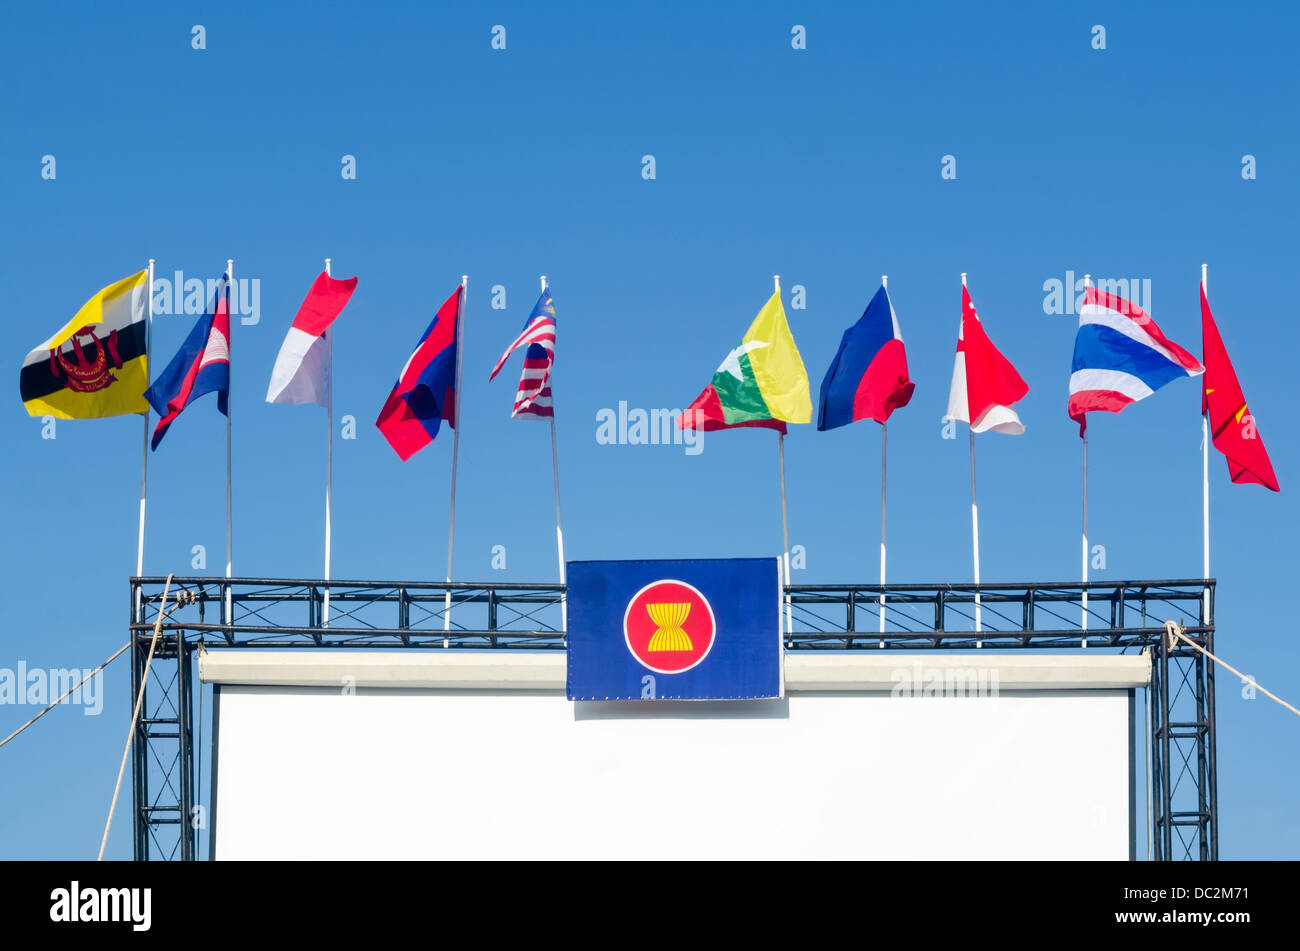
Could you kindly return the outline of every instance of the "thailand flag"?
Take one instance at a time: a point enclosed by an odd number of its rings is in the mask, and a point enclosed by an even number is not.
[[[199,319],[178,352],[144,395],[160,418],[151,440],[152,449],[156,450],[167,430],[184,409],[197,398],[209,392],[218,392],[218,410],[227,416],[230,380],[230,324],[229,305],[230,283],[228,273],[219,280],[210,310]]]
[[[441,307],[403,368],[375,424],[395,451],[404,462],[434,440],[444,419],[455,429],[456,417],[458,343],[463,287],[458,287]]]
[[[886,289],[883,285],[872,299],[861,318],[844,333],[837,353],[822,382],[817,428],[824,432],[868,417],[884,424],[894,410],[908,404],[914,390],[914,383],[909,379],[906,355],[897,319]]]
[[[1139,306],[1091,286],[1086,289],[1075,342],[1068,408],[1068,416],[1080,424],[1080,436],[1086,431],[1086,413],[1096,411],[1119,412],[1132,403],[1143,399],[1173,380],[1201,375],[1205,369],[1190,353],[1168,339],[1150,317]]]
[[[1013,435],[1023,434],[1025,429],[1012,405],[1026,395],[1029,388],[1012,365],[993,344],[985,332],[967,288],[962,284],[962,316],[947,413],[943,420],[969,423],[973,433],[992,431]]]

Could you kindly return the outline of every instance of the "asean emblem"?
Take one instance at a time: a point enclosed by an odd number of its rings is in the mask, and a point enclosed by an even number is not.
[[[646,668],[661,674],[681,673],[694,667],[704,660],[714,643],[716,631],[716,621],[710,604],[699,590],[684,582],[666,579],[651,583],[640,589],[629,602],[624,617],[625,641],[630,652]]]

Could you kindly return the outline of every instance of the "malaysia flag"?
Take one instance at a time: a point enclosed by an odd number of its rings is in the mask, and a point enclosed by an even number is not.
[[[382,409],[376,425],[399,457],[405,461],[434,440],[444,419],[455,429],[456,423],[457,375],[459,325],[463,287],[457,288],[440,308],[400,373],[398,379]]]
[[[882,285],[868,305],[861,318],[844,333],[838,351],[822,382],[817,427],[820,432],[868,418],[884,424],[894,410],[906,405],[912,397],[915,385],[909,378],[906,354],[897,319],[886,288]]]
[[[991,430],[1005,434],[1018,435],[1026,431],[1012,405],[1026,395],[1029,388],[1012,365],[993,344],[985,332],[967,289],[963,283],[962,292],[962,318],[947,411],[944,421],[968,422],[973,432],[980,433]]]
[[[152,436],[151,447],[155,451],[170,426],[187,406],[200,396],[215,391],[218,395],[218,410],[227,416],[230,381],[230,319],[229,306],[230,282],[228,274],[223,274],[217,286],[212,303],[207,313],[197,321],[181,348],[144,395],[160,419]]]
[[[1069,390],[1068,415],[1080,425],[1080,436],[1086,431],[1088,412],[1099,411],[1118,413],[1132,403],[1145,398],[1175,379],[1199,376],[1205,369],[1190,353],[1167,338],[1157,325],[1140,307],[1125,299],[1090,286],[1085,291],[1075,343]]]

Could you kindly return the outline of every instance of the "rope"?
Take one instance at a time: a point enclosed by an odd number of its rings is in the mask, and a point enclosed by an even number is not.
[[[102,862],[124,773],[142,706],[152,661],[160,634],[170,587],[174,573],[169,573],[156,620],[145,667],[134,707],[133,715],[102,840],[97,860]],[[178,595],[173,611],[184,603]]]
[[[0,741],[0,747],[4,746],[46,714],[107,666],[130,647],[129,642],[110,657],[64,694],[30,719],[7,737]]]
[[[1170,648],[1176,639],[1181,639],[1216,663],[1222,666],[1237,676],[1244,682],[1248,682],[1267,696],[1300,717],[1300,709],[1283,700],[1256,682],[1254,678],[1243,674],[1235,668],[1196,643],[1186,636],[1185,629],[1173,621],[1166,621],[1163,626],[1170,639]]]

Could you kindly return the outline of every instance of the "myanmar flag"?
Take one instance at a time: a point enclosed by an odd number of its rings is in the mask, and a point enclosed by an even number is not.
[[[91,298],[65,326],[27,355],[20,374],[20,393],[26,409],[32,417],[48,415],[63,419],[94,418],[147,413],[150,407],[143,395],[149,384],[146,352],[148,285],[146,269],[104,288]]]
[[[778,291],[773,294],[756,317],[738,347],[732,350],[716,371],[710,384],[678,419],[678,428],[708,431],[737,427],[764,427],[786,432],[786,423],[809,423],[812,415],[808,376],[790,331]]]

